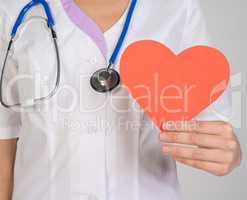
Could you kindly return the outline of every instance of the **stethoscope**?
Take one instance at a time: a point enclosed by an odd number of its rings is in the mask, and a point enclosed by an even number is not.
[[[0,83],[0,102],[4,107],[9,108],[21,106],[28,107],[33,106],[37,103],[43,101],[48,100],[54,96],[57,92],[60,84],[61,76],[61,65],[60,61],[59,50],[57,42],[57,35],[54,29],[55,22],[49,5],[45,0],[33,0],[27,4],[21,11],[18,16],[16,22],[15,22],[11,32],[11,38],[8,45],[2,69]],[[41,98],[37,98],[32,101],[33,102],[26,105],[21,104],[23,103],[18,103],[11,105],[5,103],[3,99],[3,82],[6,65],[9,54],[19,27],[21,26],[28,11],[37,5],[41,5],[45,12],[47,19],[47,25],[50,30],[50,32],[54,45],[56,54],[57,62],[57,76],[54,88],[47,96]],[[123,45],[125,39],[128,32],[131,20],[136,6],[137,0],[132,0],[130,5],[128,11],[124,25],[122,31],[118,40],[115,48],[110,58],[108,66],[104,68],[100,69],[93,73],[90,79],[90,84],[93,89],[97,92],[104,93],[109,92],[116,88],[120,83],[120,76],[118,72],[114,68],[116,60]]]

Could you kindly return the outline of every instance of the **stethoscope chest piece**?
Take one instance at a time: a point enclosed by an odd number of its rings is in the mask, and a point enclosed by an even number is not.
[[[117,87],[119,85],[120,81],[120,77],[119,73],[115,70],[111,68],[110,69],[104,68],[102,69],[100,69],[93,74],[90,80],[90,83],[93,89],[98,92],[103,93],[111,91]]]

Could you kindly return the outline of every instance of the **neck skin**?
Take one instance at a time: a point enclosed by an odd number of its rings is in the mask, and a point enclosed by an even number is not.
[[[82,10],[97,23],[103,32],[107,31],[108,29],[116,23],[123,14],[128,7],[130,0],[74,0],[75,2],[80,8]]]

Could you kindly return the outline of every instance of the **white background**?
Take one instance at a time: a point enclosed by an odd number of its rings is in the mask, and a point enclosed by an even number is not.
[[[247,0],[200,0],[202,8],[207,21],[208,28],[215,46],[223,51],[230,61],[232,70],[232,75],[236,75],[232,78],[232,96],[234,112],[233,120],[232,120],[243,149],[244,159],[241,166],[230,175],[226,177],[216,177],[191,168],[180,165],[178,167],[180,181],[185,200],[247,200],[247,117],[247,108],[246,104],[247,100],[247,89],[246,85],[247,81],[247,6]]]

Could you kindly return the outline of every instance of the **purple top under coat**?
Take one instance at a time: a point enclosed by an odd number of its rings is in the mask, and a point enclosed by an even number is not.
[[[89,36],[90,36],[95,43],[98,47],[105,58],[107,57],[107,47],[103,32],[101,30],[99,26],[87,15],[80,9],[74,1],[75,0],[61,0],[63,7],[68,16],[74,24],[75,24],[84,32]]]

